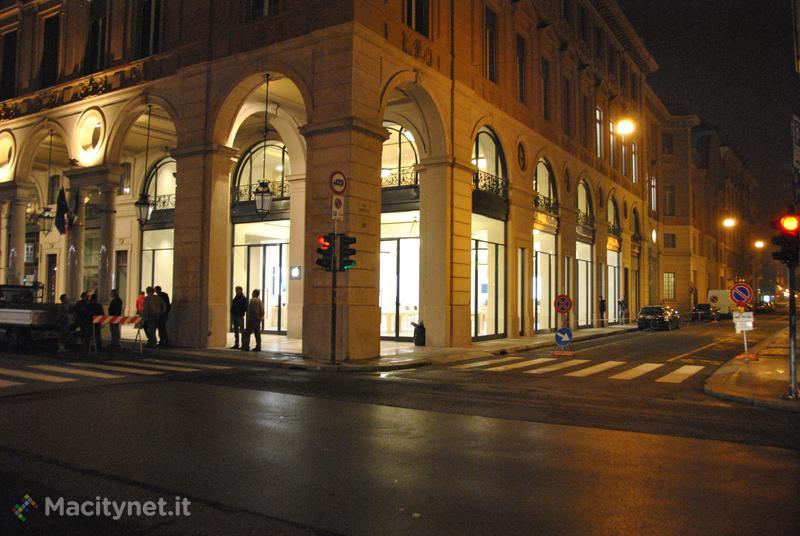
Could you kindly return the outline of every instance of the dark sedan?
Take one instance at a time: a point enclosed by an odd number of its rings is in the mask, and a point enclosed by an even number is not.
[[[668,306],[647,306],[641,309],[637,317],[637,321],[638,329],[664,329],[669,330],[680,328],[680,315],[677,311]]]

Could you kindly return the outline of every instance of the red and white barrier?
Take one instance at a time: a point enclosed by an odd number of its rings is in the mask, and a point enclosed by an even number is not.
[[[93,324],[99,324],[103,325],[108,324],[134,324],[138,323],[142,319],[137,315],[129,316],[93,315],[92,320]]]

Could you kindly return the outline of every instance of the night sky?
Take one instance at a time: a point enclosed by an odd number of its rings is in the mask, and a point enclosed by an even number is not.
[[[800,111],[800,83],[792,61],[794,57],[791,0],[618,0],[660,67],[649,79],[650,84],[666,104],[674,103],[712,123],[745,160],[759,184],[755,200],[765,219],[753,223],[767,236],[772,233],[768,220],[785,208],[792,174],[792,153],[790,123],[792,113]]]

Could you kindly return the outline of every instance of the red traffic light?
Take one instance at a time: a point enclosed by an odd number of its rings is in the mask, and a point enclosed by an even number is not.
[[[800,229],[800,216],[793,214],[788,214],[780,218],[779,223],[780,230],[785,233],[793,234],[797,234]]]
[[[328,240],[326,235],[319,235],[316,239],[316,240],[320,247],[319,249],[326,250],[327,250],[331,247],[331,242]]]

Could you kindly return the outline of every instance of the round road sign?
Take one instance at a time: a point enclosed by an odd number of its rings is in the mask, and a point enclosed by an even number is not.
[[[563,315],[568,313],[571,309],[573,304],[571,299],[566,294],[562,294],[555,297],[554,305],[556,312]]]
[[[563,327],[558,329],[555,335],[555,341],[558,346],[562,348],[568,346],[572,342],[573,338],[573,333],[569,327]]]
[[[754,293],[752,287],[746,283],[737,283],[731,288],[730,293],[731,300],[735,302],[738,306],[743,306],[749,303],[752,299]]]
[[[330,185],[331,189],[335,194],[340,195],[344,193],[347,187],[347,180],[344,174],[338,171],[334,171],[330,177]]]
[[[714,294],[709,297],[709,301],[711,305],[715,305],[717,304],[719,300],[717,295]]]

